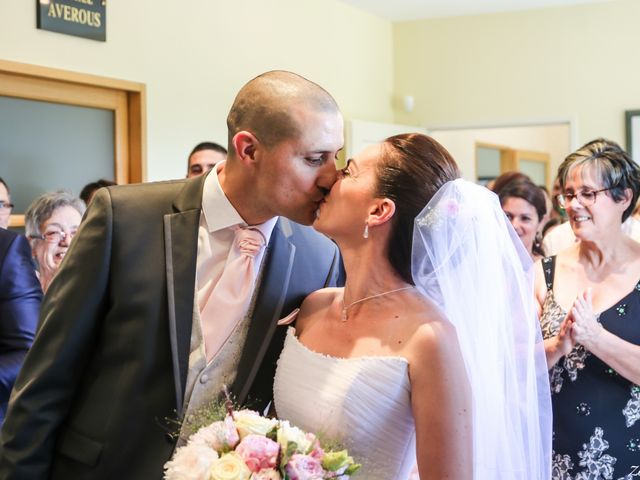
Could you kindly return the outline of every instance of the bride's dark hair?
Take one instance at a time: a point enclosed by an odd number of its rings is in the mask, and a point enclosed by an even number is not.
[[[416,132],[389,137],[383,143],[382,159],[377,168],[376,196],[390,199],[394,201],[396,209],[392,222],[392,228],[387,249],[387,256],[392,266],[405,282],[414,284],[411,273],[411,255],[414,219],[423,209],[442,185],[461,176],[456,162],[447,150],[431,137]]]

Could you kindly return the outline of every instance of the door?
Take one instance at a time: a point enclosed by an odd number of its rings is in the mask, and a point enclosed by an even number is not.
[[[483,142],[476,142],[476,167],[475,167],[478,183],[485,185],[492,180],[503,173],[511,171],[519,171],[529,176],[535,184],[544,186],[549,190],[552,179],[550,177],[550,153],[516,149],[505,146],[485,143]]]
[[[5,125],[0,130],[0,174],[9,185],[16,206],[10,220],[10,226],[19,227],[24,224],[23,211],[33,198],[47,191],[66,189],[78,194],[78,182],[85,184],[105,176],[121,184],[142,182],[145,175],[145,85],[137,83],[0,60],[0,125]],[[78,178],[79,170],[84,176]]]

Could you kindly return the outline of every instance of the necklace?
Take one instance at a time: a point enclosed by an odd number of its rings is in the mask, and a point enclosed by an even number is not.
[[[344,296],[342,302],[342,308],[341,321],[346,322],[347,320],[347,310],[353,306],[364,301],[379,297],[393,293],[414,288],[413,286],[404,287],[392,290],[369,296],[353,302],[348,305],[344,306]]]

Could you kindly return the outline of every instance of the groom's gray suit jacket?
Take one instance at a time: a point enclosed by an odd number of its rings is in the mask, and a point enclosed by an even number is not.
[[[181,412],[187,372],[193,312],[198,233],[204,175],[196,179],[100,189],[43,303],[38,333],[17,380],[1,436],[0,457],[0,479],[95,479],[161,479],[163,466],[173,452],[175,441],[169,434],[178,431],[177,412]],[[339,268],[339,254],[334,244],[313,230],[281,219],[274,228],[264,261],[263,276],[233,389],[238,401],[270,399],[275,362],[283,341],[284,329],[276,329],[276,320],[292,311],[309,292],[335,283]]]

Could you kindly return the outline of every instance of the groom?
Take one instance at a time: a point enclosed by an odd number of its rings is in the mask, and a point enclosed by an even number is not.
[[[291,72],[273,71],[253,79],[240,90],[228,115],[229,158],[205,176],[190,180],[105,188],[97,193],[64,262],[43,303],[38,334],[17,380],[0,441],[0,479],[158,479],[175,446],[175,434],[181,418],[217,396],[223,384],[228,384],[238,402],[268,402],[282,332],[276,332],[276,321],[296,307],[309,292],[336,282],[338,255],[335,245],[308,227],[325,195],[336,179],[334,160],[343,143],[343,120],[334,99],[321,87]],[[254,226],[253,234],[266,241],[266,249],[257,251],[249,278],[249,302],[229,319],[227,304],[235,299],[216,291],[216,284],[230,269],[236,231],[245,225]]]

